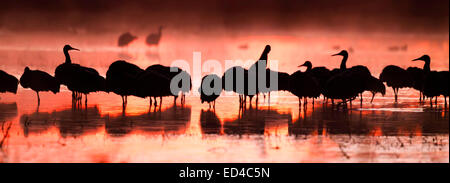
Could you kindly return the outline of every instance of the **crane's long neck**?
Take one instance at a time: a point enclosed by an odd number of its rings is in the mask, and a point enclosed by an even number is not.
[[[258,61],[258,62],[262,61],[264,65],[265,64],[267,67],[268,57],[268,52],[264,51],[260,57]]]
[[[312,65],[307,65],[307,68],[305,72],[309,72],[312,68]]]
[[[425,72],[430,72],[431,68],[430,70],[430,61],[425,61],[425,63],[423,69]]]
[[[65,63],[69,63],[70,64],[71,63],[71,59],[69,54],[68,51],[69,50],[64,50],[65,59]]]
[[[348,55],[343,55],[343,58],[341,62],[340,69],[345,70],[346,68],[346,64],[348,57]]]

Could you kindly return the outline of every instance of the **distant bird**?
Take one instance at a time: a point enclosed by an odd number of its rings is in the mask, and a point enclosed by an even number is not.
[[[242,50],[247,50],[249,48],[248,44],[242,44],[237,47]]]
[[[145,72],[153,72],[151,73],[156,74],[160,77],[166,78],[165,82],[161,83],[158,88],[159,92],[158,96],[154,96],[155,98],[155,103],[156,101],[156,97],[160,97],[160,104],[162,100],[162,97],[167,96],[174,96],[174,102],[175,104],[177,98],[181,91],[181,103],[184,104],[185,102],[185,95],[191,90],[192,86],[192,80],[190,74],[180,68],[176,67],[169,67],[158,64],[157,64],[149,66],[145,70]],[[171,89],[172,80],[174,79],[180,79],[180,80],[176,85],[174,89],[177,89],[173,91]]]
[[[398,94],[398,90],[401,88],[413,87],[414,83],[414,81],[410,73],[406,70],[397,66],[393,65],[387,65],[382,71],[379,77],[381,82],[385,82],[388,87],[392,87],[394,92],[395,100],[395,102],[397,102]]]
[[[18,83],[19,82],[17,78],[1,70],[0,71],[0,93],[10,92],[15,94],[17,93]]]
[[[342,103],[346,104],[346,102],[350,102],[354,99],[359,95],[361,98],[361,105],[362,103],[362,94],[366,89],[366,84],[370,78],[371,74],[367,67],[359,65],[351,67],[352,68],[347,69],[346,64],[347,58],[348,60],[348,55],[347,51],[343,50],[339,53],[331,56],[335,56],[339,55],[344,57],[341,62],[340,70],[335,70],[335,74],[327,81],[324,91],[325,91],[324,96],[333,99],[341,99]]]
[[[324,87],[326,83],[330,78],[332,75],[331,76],[331,71],[325,67],[316,67],[312,68],[312,63],[309,61],[305,61],[304,64],[303,64],[298,67],[303,67],[301,66],[307,67],[306,71],[304,72],[308,73],[315,78],[316,78],[319,83],[319,85],[320,93],[323,94],[324,92]]]
[[[55,77],[58,81],[58,82],[67,86],[69,90],[73,92],[72,98],[76,100],[81,100],[81,94],[85,94],[85,103],[87,103],[87,94],[92,93],[90,92],[106,91],[106,79],[99,75],[99,74],[95,69],[81,66],[78,64],[73,64],[68,51],[71,50],[75,50],[79,51],[78,49],[74,48],[69,45],[65,45],[63,50],[65,57],[65,63],[61,64],[56,68],[55,73]]]
[[[40,103],[39,91],[50,91],[54,93],[55,94],[59,92],[60,88],[60,84],[57,80],[56,78],[45,72],[38,70],[31,70],[27,67],[26,67],[20,79],[20,83],[23,88],[30,88],[34,91],[36,92],[37,96],[38,106]]]
[[[127,46],[132,42],[138,38],[138,37],[133,35],[129,32],[128,32],[121,34],[119,37],[118,42],[118,46],[121,47],[125,47]]]
[[[211,107],[215,108],[215,101],[220,95],[221,90],[222,92],[222,81],[220,77],[215,74],[210,74],[203,77],[202,80],[200,88],[198,89],[200,94],[201,103],[208,102],[210,109]],[[217,87],[220,90],[216,90]],[[209,90],[209,91],[206,90],[210,89]]]
[[[112,63],[109,67],[106,74],[106,82],[107,90],[113,92],[122,97],[122,103],[124,108],[127,103],[127,96],[133,95],[137,96],[137,90],[140,85],[138,82],[138,78],[144,71],[144,70],[133,64],[123,60],[119,60]]]
[[[290,75],[289,86],[289,91],[293,94],[299,98],[299,107],[301,104],[301,99],[305,100],[304,101],[303,105],[307,106],[307,98],[316,98],[320,96],[320,88],[319,81],[314,77],[310,74],[306,72],[302,72],[299,70]]]
[[[149,46],[158,46],[158,45],[160,41],[162,36],[162,32],[163,26],[160,26],[157,33],[150,33],[146,38],[146,44]]]

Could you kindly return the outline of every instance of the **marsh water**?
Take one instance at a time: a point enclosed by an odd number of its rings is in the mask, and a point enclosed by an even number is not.
[[[300,107],[296,97],[286,92],[272,93],[270,103],[261,95],[258,106],[254,103],[243,110],[239,110],[238,95],[225,95],[218,98],[215,109],[208,109],[208,104],[202,104],[194,92],[188,95],[185,104],[181,105],[179,99],[175,105],[172,97],[164,97],[162,106],[150,107],[148,99],[129,97],[126,109],[122,108],[121,97],[111,93],[95,93],[88,95],[88,105],[72,106],[70,91],[65,86],[57,95],[47,92],[41,93],[41,103],[38,108],[35,92],[20,87],[17,94],[0,94],[0,123],[2,127],[0,135],[1,143],[0,162],[445,162],[449,163],[449,111],[444,106],[444,99],[440,97],[437,105],[422,104],[418,102],[419,93],[411,89],[400,90],[399,102],[394,104],[392,88],[388,88],[385,96],[377,95],[370,104],[371,93],[365,93],[362,107],[357,99],[347,110],[333,108],[321,98]],[[351,50],[348,65],[367,65],[374,76],[378,76],[384,66],[394,64],[404,67],[411,66],[422,67],[422,63],[409,61],[427,53],[432,57],[432,70],[448,70],[448,35],[334,35],[327,37],[312,33],[286,36],[274,35],[252,36],[218,37],[213,41],[190,35],[183,37],[167,32],[159,48],[148,48],[139,41],[127,48],[115,48],[115,34],[98,36],[65,37],[60,35],[17,35],[8,32],[0,35],[0,68],[19,78],[25,66],[46,71],[53,75],[57,65],[63,62],[62,46],[68,42],[82,52],[72,52],[73,62],[96,68],[104,77],[109,64],[118,59],[124,59],[144,68],[155,63],[166,65],[179,58],[192,62],[192,51],[202,52],[202,62],[209,59],[223,61],[227,59],[256,60],[267,43],[273,47],[268,59],[278,60],[278,70],[293,73],[304,60],[311,60],[314,66],[338,67],[341,58],[329,56],[343,49]],[[406,49],[393,50],[393,46],[408,45]],[[38,45],[49,37],[53,37],[53,42]]]

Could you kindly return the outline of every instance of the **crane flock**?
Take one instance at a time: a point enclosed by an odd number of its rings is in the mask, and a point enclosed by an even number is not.
[[[346,64],[349,58],[349,53],[345,50],[331,56],[342,56],[340,67],[331,70],[325,67],[313,67],[311,61],[306,61],[297,67],[306,67],[305,71],[297,71],[291,74],[275,71],[268,68],[268,55],[271,50],[270,45],[266,45],[259,59],[247,69],[240,66],[234,66],[225,71],[221,77],[214,74],[207,75],[202,78],[199,90],[201,102],[208,102],[210,108],[215,106],[215,101],[222,91],[230,91],[239,94],[239,107],[247,106],[247,96],[251,105],[252,98],[256,96],[256,105],[258,105],[258,96],[261,94],[269,96],[270,103],[270,92],[275,91],[287,91],[298,97],[299,105],[306,106],[308,97],[313,101],[322,95],[326,104],[330,99],[334,107],[335,100],[340,100],[337,106],[347,107],[347,102],[352,106],[352,101],[359,97],[361,106],[363,101],[362,93],[368,91],[372,93],[371,103],[378,92],[384,96],[386,92],[385,84],[394,90],[394,102],[398,102],[398,93],[400,88],[413,88],[419,91],[419,102],[423,102],[427,97],[430,101],[430,105],[436,104],[439,96],[443,95],[447,107],[448,87],[448,71],[435,71],[430,69],[431,59],[427,54],[412,61],[424,61],[423,69],[412,67],[406,69],[393,65],[389,65],[384,68],[378,78],[374,77],[366,66],[358,65],[348,68]],[[104,78],[93,68],[86,67],[73,63],[70,57],[69,51],[74,50],[81,51],[66,44],[63,49],[65,61],[56,68],[54,76],[39,70],[32,70],[28,67],[25,68],[20,80],[0,69],[0,93],[6,92],[17,93],[18,83],[24,88],[29,88],[36,92],[38,104],[40,104],[39,92],[51,91],[56,94],[60,91],[60,84],[65,85],[72,93],[72,101],[77,104],[82,104],[82,95],[85,94],[85,104],[87,104],[87,95],[92,92],[112,92],[122,97],[122,105],[126,108],[128,95],[143,98],[149,98],[150,105],[158,106],[157,97],[160,99],[159,106],[161,106],[163,97],[173,96],[175,105],[177,98],[181,95],[181,103],[185,104],[185,96],[192,88],[192,79],[188,72],[177,67],[169,67],[158,64],[149,66],[145,70],[132,63],[122,60],[117,60],[110,65]],[[162,26],[159,31],[151,45],[155,45],[159,40]],[[259,84],[265,81],[266,86],[261,88]],[[259,78],[262,74],[267,78]],[[213,90],[205,91],[208,87]],[[277,80],[271,80],[273,76]]]

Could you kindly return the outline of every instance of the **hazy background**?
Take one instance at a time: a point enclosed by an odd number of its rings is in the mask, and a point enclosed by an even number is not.
[[[340,57],[329,57],[344,48],[350,51],[349,66],[362,64],[368,66],[375,75],[379,74],[384,66],[394,63],[403,67],[413,66],[422,67],[423,63],[410,61],[424,54],[429,54],[432,59],[432,69],[441,70],[448,70],[449,56],[449,0],[420,1],[416,0],[379,0],[371,1],[349,0],[320,0],[316,1],[298,0],[207,0],[185,1],[161,0],[152,1],[108,0],[61,0],[57,1],[43,0],[28,1],[22,0],[9,0],[0,2],[0,68],[19,76],[26,65],[54,74],[54,68],[63,61],[62,47],[68,43],[82,51],[71,53],[73,62],[94,67],[104,76],[109,64],[118,59],[124,59],[145,68],[152,64],[159,63],[167,65],[178,58],[192,62],[192,52],[197,51],[202,52],[202,61],[212,58],[221,62],[227,59],[256,60],[267,43],[273,46],[268,59],[280,60],[279,70],[291,73],[299,68],[295,67],[307,60],[311,60],[314,66],[339,67]],[[155,49],[145,45],[144,40],[149,33],[154,33],[161,24],[165,27],[159,47]],[[120,34],[128,31],[140,37],[126,49],[117,48],[117,40]]]
[[[15,31],[81,31],[101,33],[112,31],[139,30],[149,28],[154,24],[162,24],[185,31],[196,31],[221,29],[230,30],[262,29],[257,32],[273,31],[304,30],[332,30],[337,31],[354,30],[361,31],[430,32],[449,32],[449,0],[432,0],[428,1],[412,0],[377,0],[373,1],[345,0],[334,1],[328,0],[309,1],[309,0],[203,0],[188,1],[158,0],[147,1],[141,0],[63,0],[37,0],[33,1],[17,0],[7,0],[0,3],[0,28]]]

